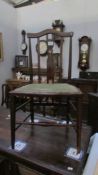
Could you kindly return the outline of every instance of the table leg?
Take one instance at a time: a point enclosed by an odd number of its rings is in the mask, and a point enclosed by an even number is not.
[[[12,149],[14,149],[15,143],[15,123],[16,117],[15,104],[15,97],[13,96],[11,96],[10,100],[11,100],[10,104],[10,108],[11,120],[11,145]]]

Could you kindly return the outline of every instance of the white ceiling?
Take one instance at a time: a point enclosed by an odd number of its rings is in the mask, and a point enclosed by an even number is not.
[[[42,0],[1,0],[4,1],[14,6],[15,7],[19,7],[23,6],[30,5],[33,3],[37,3],[41,1],[44,1]]]
[[[14,5],[16,5],[29,1],[27,0],[2,0],[5,1]]]

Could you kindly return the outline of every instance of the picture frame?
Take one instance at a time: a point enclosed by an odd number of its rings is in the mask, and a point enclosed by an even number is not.
[[[23,67],[28,67],[28,56],[22,55],[16,55],[15,58],[15,66],[16,68]]]
[[[3,61],[4,58],[3,53],[3,37],[1,31],[0,34],[0,62]]]

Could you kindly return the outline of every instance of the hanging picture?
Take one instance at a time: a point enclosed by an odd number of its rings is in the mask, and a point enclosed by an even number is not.
[[[15,67],[28,67],[28,56],[22,55],[16,55],[15,58]]]
[[[0,31],[0,61],[3,61],[3,42],[2,33]]]

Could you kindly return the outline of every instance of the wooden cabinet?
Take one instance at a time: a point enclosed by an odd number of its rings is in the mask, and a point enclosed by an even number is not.
[[[89,100],[88,107],[88,124],[92,126],[92,132],[93,134],[97,132],[98,132],[98,93],[89,93],[88,96]]]
[[[88,105],[89,101],[88,94],[89,93],[93,92],[96,93],[98,89],[98,79],[87,79],[77,78],[73,78],[70,80],[62,79],[62,82],[69,83],[78,87],[78,89],[79,87],[82,92],[83,92],[82,105],[83,107],[82,112],[83,120],[87,122],[88,120]]]
[[[88,105],[88,93],[91,92],[97,92],[98,84],[98,80],[96,79],[87,79],[77,78],[73,78],[70,80],[62,79],[63,82],[68,83],[69,83],[78,87],[79,88],[80,88],[84,95],[83,96],[83,103],[87,103]]]
[[[7,79],[6,82],[9,88],[9,90],[12,90],[18,87],[20,87],[29,83],[29,81],[21,79],[17,80],[19,79]]]

